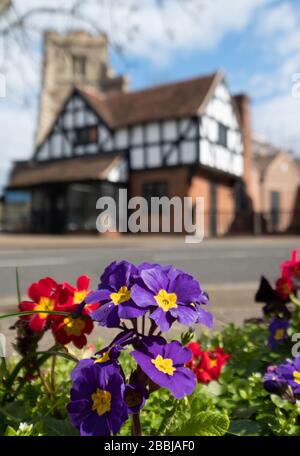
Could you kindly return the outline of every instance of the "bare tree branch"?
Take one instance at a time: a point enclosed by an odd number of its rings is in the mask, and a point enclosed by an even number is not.
[[[33,72],[38,73],[40,61],[35,51],[37,43],[41,36],[47,29],[49,23],[53,29],[62,17],[64,19],[66,31],[72,29],[75,24],[96,34],[106,33],[108,46],[122,62],[125,71],[134,64],[126,60],[126,47],[138,40],[143,33],[142,24],[139,19],[144,7],[141,0],[73,0],[67,7],[63,1],[60,6],[50,0],[42,6],[30,6],[30,2],[18,0],[0,0],[0,71],[5,74],[7,68],[16,67],[16,74],[26,79],[26,70],[22,71],[21,67],[24,63],[24,55],[33,68]],[[159,14],[162,26],[171,42],[175,36],[166,11],[169,0],[155,0],[155,5]],[[200,7],[205,0],[172,0],[195,21]],[[120,23],[117,15],[119,11],[126,11],[126,20]],[[13,56],[21,53],[23,63],[15,60]],[[105,28],[107,24],[106,18],[110,24],[109,31]],[[70,24],[65,24],[69,18]],[[14,46],[21,52],[16,52]],[[49,17],[48,21],[43,20]]]

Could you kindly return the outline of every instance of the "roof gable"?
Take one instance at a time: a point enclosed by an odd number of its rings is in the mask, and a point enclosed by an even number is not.
[[[74,97],[79,97],[86,105],[101,121],[110,131],[145,123],[156,121],[172,119],[177,119],[199,115],[206,107],[212,97],[217,86],[224,77],[223,72],[216,72],[208,75],[192,79],[169,84],[165,84],[142,90],[133,92],[121,92],[121,91],[106,93],[101,92],[91,87],[83,86],[75,86],[65,99],[56,117],[44,138],[43,142],[38,145],[36,155],[57,126],[62,115]]]
[[[222,74],[223,73],[214,73],[209,75],[198,78],[170,84],[166,84],[139,91],[131,92],[117,92],[110,94],[103,94],[93,89],[86,87],[81,87],[77,89],[94,110],[111,128],[116,129],[141,123],[174,118],[197,115],[202,106],[207,102]]]
[[[292,155],[285,151],[281,151],[267,155],[262,155],[254,154],[254,164],[260,174],[261,178],[265,178],[265,177],[272,167],[276,166],[283,161],[288,162],[291,166],[297,170],[297,163],[295,159]]]

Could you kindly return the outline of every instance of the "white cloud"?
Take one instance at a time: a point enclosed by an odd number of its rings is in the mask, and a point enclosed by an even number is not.
[[[279,54],[283,56],[290,54],[290,53],[295,52],[299,53],[300,31],[299,29],[293,29],[295,30],[290,30],[282,36],[276,40],[275,46]]]
[[[95,25],[108,33],[111,42],[123,45],[128,55],[147,58],[154,64],[166,65],[172,57],[173,50],[206,50],[215,48],[226,34],[243,29],[253,16],[257,8],[266,4],[271,0],[240,0],[236,3],[225,0],[196,0],[183,2],[174,0],[164,0],[162,9],[158,9],[156,0],[114,0],[114,2],[102,2],[87,0],[81,10],[81,18],[70,18],[63,14],[58,15],[42,14],[30,16],[25,24],[28,32],[16,31],[14,37],[5,43],[5,47],[0,50],[0,58],[4,56],[1,71],[5,71],[7,82],[7,101],[0,100],[0,142],[1,146],[0,187],[4,182],[4,175],[13,159],[28,158],[32,149],[35,120],[34,109],[36,105],[37,92],[40,85],[41,47],[42,31],[50,27],[62,31],[72,28],[84,27],[92,32],[96,31]],[[66,9],[74,4],[74,0],[15,0],[15,11],[11,11],[5,19],[6,23],[0,22],[0,27],[16,19],[16,11],[19,16],[27,12],[32,8],[54,7]],[[33,101],[30,111],[24,110],[24,96],[26,101]],[[14,103],[15,109],[8,103]]]
[[[253,122],[254,130],[264,134],[269,139],[280,146],[293,149],[298,155],[300,152],[300,140],[299,129],[300,107],[300,98],[293,98],[290,92],[289,94],[276,97],[266,102],[254,105],[253,110]]]
[[[254,106],[254,120],[256,129],[270,134],[273,140],[281,143],[286,140],[290,143],[296,144],[298,135],[297,121],[299,117],[300,100],[293,100],[288,94],[291,75],[299,70],[300,60],[298,53],[300,38],[297,27],[298,17],[293,8],[287,3],[279,5],[271,0],[241,0],[237,1],[225,0],[164,0],[162,10],[157,9],[155,0],[118,0],[103,2],[92,0],[86,0],[81,11],[82,19],[71,19],[62,14],[58,16],[44,15],[33,16],[28,23],[33,28],[41,31],[50,27],[62,31],[72,28],[85,28],[92,32],[96,32],[96,27],[107,32],[111,42],[123,45],[127,55],[147,59],[154,65],[167,66],[173,57],[175,51],[213,51],[228,34],[243,31],[260,10],[262,19],[256,26],[265,41],[270,40],[271,46],[268,50],[277,68],[270,75],[260,72],[249,79],[247,88],[254,97],[272,96],[277,95],[274,99]],[[28,158],[32,150],[34,128],[36,127],[35,111],[37,90],[40,85],[41,41],[41,34],[32,31],[27,37],[26,45],[20,48],[16,42],[12,41],[9,48],[9,59],[5,60],[7,76],[9,98],[15,102],[15,108],[0,100],[0,141],[1,147],[0,188],[11,160]],[[40,7],[47,6],[68,8],[75,0],[15,0],[17,11],[21,14],[33,6]],[[30,111],[22,109],[24,92],[26,97],[35,100]]]
[[[286,1],[270,7],[265,8],[259,18],[257,26],[257,34],[272,46],[272,51],[279,54],[280,56],[284,56],[299,50],[299,44],[300,34],[299,30],[300,20],[300,15],[296,6]]]
[[[252,18],[258,7],[266,5],[271,0],[241,0],[234,2],[228,2],[228,0],[194,0],[194,2],[180,2],[173,0],[164,1],[164,7],[160,10],[156,7],[156,3],[152,0],[145,0],[142,7],[133,14],[128,10],[120,8],[115,12],[113,30],[108,28],[108,32],[126,45],[126,49],[129,54],[149,59],[157,64],[168,64],[174,50],[184,50],[189,51],[200,50],[211,50],[217,47],[226,34],[242,30]],[[128,39],[128,30],[123,26],[131,23],[137,31],[133,40]]]
[[[262,15],[257,25],[257,29],[261,35],[266,36],[272,36],[275,34],[282,32],[287,32],[293,29],[297,26],[297,17],[296,13],[291,5],[287,3],[280,3],[267,11]]]
[[[298,123],[300,116],[300,99],[293,98],[291,94],[292,88],[292,78],[294,74],[300,72],[300,59],[299,52],[300,34],[299,30],[300,18],[298,11],[292,3],[284,2],[270,7],[262,14],[257,27],[258,35],[263,38],[263,47],[265,54],[265,61],[270,68],[253,76],[249,80],[249,90],[253,97],[262,101],[254,103],[253,114],[254,129],[264,134],[267,138],[280,146],[293,149],[296,153],[300,155],[300,137]]]
[[[51,22],[51,27],[61,31],[74,27],[84,27],[94,32],[98,29],[105,31],[109,36],[111,42],[122,45],[125,49],[127,54],[148,59],[157,64],[164,64],[168,62],[174,50],[209,50],[215,48],[227,33],[242,30],[254,15],[258,8],[269,4],[273,0],[241,0],[237,1],[223,0],[163,0],[161,8],[157,8],[158,0],[117,0],[105,2],[100,2],[93,0],[86,0],[80,9],[81,19],[77,17],[72,19],[63,14],[57,15],[41,14],[30,17],[28,24],[38,29],[47,28]],[[44,0],[15,0],[20,14],[26,12],[33,6],[41,7],[46,6],[66,8],[74,3],[74,1]]]
[[[268,97],[281,95],[290,92],[292,75],[300,72],[300,57],[298,53],[282,59],[281,64],[272,71],[257,73],[250,77],[247,84],[248,90],[252,97],[259,99]]]

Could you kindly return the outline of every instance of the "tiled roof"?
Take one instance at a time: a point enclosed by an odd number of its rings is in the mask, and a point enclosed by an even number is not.
[[[260,155],[254,154],[254,157],[253,155],[255,165],[261,175],[264,175],[267,169],[270,164],[275,158],[278,154]]]
[[[20,188],[29,187],[41,184],[57,183],[62,182],[76,182],[90,180],[105,180],[109,171],[119,159],[120,157],[115,155],[107,157],[99,156],[88,156],[50,162],[39,163],[29,162],[15,166],[12,172],[9,183],[9,188]]]
[[[81,87],[77,89],[99,116],[112,128],[119,128],[134,125],[139,123],[166,119],[179,118],[186,116],[196,115],[207,100],[216,83],[222,75],[222,73],[214,73],[205,76],[185,81],[162,85],[139,91],[129,92],[116,92],[109,94],[102,93],[88,87]]]

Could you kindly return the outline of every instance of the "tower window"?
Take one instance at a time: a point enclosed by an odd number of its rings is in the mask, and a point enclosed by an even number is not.
[[[77,77],[84,77],[86,73],[86,57],[84,56],[73,56],[73,74]]]

